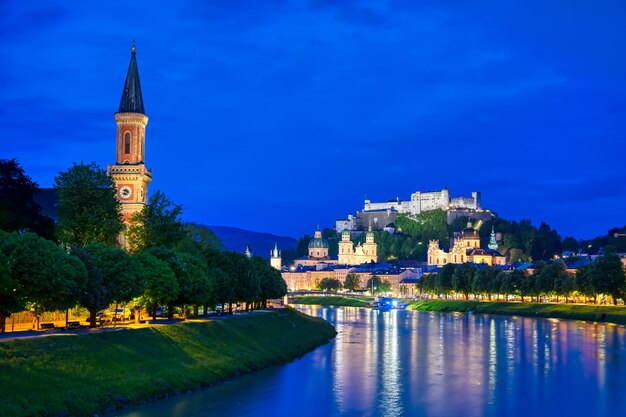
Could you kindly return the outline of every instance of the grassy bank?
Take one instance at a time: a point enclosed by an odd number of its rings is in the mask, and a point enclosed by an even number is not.
[[[322,319],[310,317],[290,309],[283,309],[233,319],[152,327],[143,329],[70,336],[49,337],[0,343],[0,384],[3,388],[3,399],[0,403],[0,416],[48,416],[65,415],[92,416],[105,410],[143,402],[149,399],[217,383],[234,376],[292,360],[333,338],[336,333],[333,327]]]
[[[511,302],[489,302],[446,300],[426,300],[412,303],[407,308],[413,310],[438,311],[474,312],[488,314],[516,315],[521,316],[548,318],[573,319],[578,320],[608,322],[619,324],[626,324],[626,307],[620,306],[602,306],[559,304],[525,303]]]
[[[349,298],[338,296],[306,296],[296,299],[293,304],[315,305],[330,306],[340,306],[361,307],[368,306],[369,302],[358,299]]]

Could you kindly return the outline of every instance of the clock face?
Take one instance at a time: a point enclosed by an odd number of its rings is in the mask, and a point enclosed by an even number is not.
[[[123,199],[127,199],[131,197],[132,193],[132,189],[128,186],[124,186],[120,188],[119,193],[120,197]]]

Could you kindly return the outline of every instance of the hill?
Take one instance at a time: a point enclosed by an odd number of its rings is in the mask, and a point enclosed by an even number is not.
[[[277,241],[280,250],[291,249],[296,248],[297,240],[291,237],[279,236],[268,233],[258,232],[227,226],[205,226],[212,230],[222,242],[222,249],[244,253],[247,244],[250,246],[253,255],[265,258],[269,258],[269,254]]]

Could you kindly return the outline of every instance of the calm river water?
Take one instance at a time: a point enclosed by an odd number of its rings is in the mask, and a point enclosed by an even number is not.
[[[173,397],[115,414],[122,417],[291,416],[305,417],[348,416],[464,416],[552,416],[626,416],[626,330],[620,326],[565,321],[499,316],[399,311],[383,312],[360,308],[300,307],[301,312],[322,317],[334,324],[339,334],[334,341],[289,364],[264,370],[203,391]]]

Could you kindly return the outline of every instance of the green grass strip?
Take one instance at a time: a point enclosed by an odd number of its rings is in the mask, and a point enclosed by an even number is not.
[[[307,296],[296,299],[293,304],[315,305],[328,306],[339,306],[362,307],[367,306],[369,302],[358,299],[349,298],[338,296]]]
[[[187,391],[218,383],[228,378],[292,360],[327,342],[336,335],[334,328],[324,320],[307,316],[289,308],[237,318],[154,327],[142,329],[0,342],[0,384],[3,388],[3,399],[0,403],[0,416],[52,416],[63,415],[88,416],[174,393]]]
[[[486,314],[516,315],[521,316],[580,320],[596,322],[608,322],[618,324],[626,324],[626,307],[622,306],[557,304],[506,302],[493,302],[450,300],[425,300],[412,303],[406,308],[414,310],[450,312],[474,312]]]

